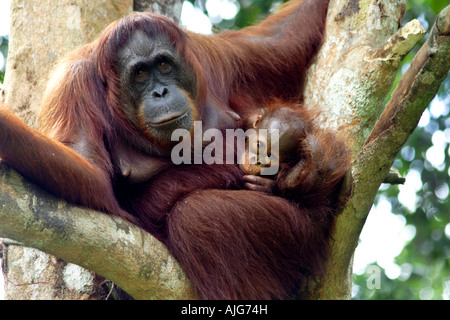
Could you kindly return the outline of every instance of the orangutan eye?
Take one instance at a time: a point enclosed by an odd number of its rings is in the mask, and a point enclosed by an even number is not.
[[[150,75],[148,69],[142,67],[136,70],[135,78],[135,81],[138,83],[143,83],[148,79]]]
[[[264,151],[265,149],[265,143],[261,141],[257,141],[257,149],[261,151]]]
[[[167,74],[171,72],[172,71],[172,67],[171,64],[165,61],[161,61],[158,65],[158,69],[160,73],[165,74]]]

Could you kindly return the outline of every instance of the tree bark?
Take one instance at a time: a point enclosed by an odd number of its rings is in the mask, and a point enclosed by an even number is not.
[[[41,1],[13,0],[11,6],[11,29],[8,58],[4,86],[1,96],[14,111],[18,115],[30,125],[37,128],[36,117],[48,75],[55,63],[68,52],[95,39],[108,24],[130,13],[136,5],[132,0],[86,0],[64,1],[47,0]],[[3,252],[6,295],[10,299],[98,299],[108,296],[110,289],[99,283],[104,282],[93,273],[33,249],[25,248],[12,244],[3,244]],[[167,12],[170,19],[179,20],[182,0],[159,1],[157,6],[152,7],[156,13]],[[81,281],[72,281],[76,277]],[[152,1],[135,1],[139,3]],[[149,9],[140,7],[137,9]]]
[[[88,294],[93,288],[94,275],[78,266],[92,270],[106,278],[113,278],[115,283],[136,299],[186,299],[195,297],[181,268],[162,243],[143,230],[119,218],[70,205],[48,194],[37,186],[29,183],[21,176],[4,165],[0,165],[1,204],[0,211],[0,234],[5,237],[12,238],[27,246],[44,250],[49,253],[72,263],[63,265],[62,274],[54,273],[51,279],[60,277],[64,287],[77,286],[77,291],[85,294],[79,297],[73,296],[67,297],[68,293],[64,293],[66,298],[91,298]],[[56,262],[42,253],[30,252],[30,248],[20,248],[19,252],[25,255],[37,255],[33,263],[39,262],[39,269],[23,270],[27,277],[27,283],[31,290],[29,298],[42,298],[31,283],[39,282],[40,287],[49,285],[48,280],[45,281],[35,274],[36,271],[46,272],[45,268]],[[16,263],[17,250],[10,253],[8,249],[8,266]],[[40,280],[31,280],[35,276]],[[71,277],[78,277],[81,281]]]
[[[361,230],[380,184],[386,175],[398,151],[416,126],[421,114],[435,94],[440,83],[448,73],[450,19],[448,7],[440,14],[426,44],[419,53],[383,111],[384,101],[390,89],[401,60],[424,35],[425,31],[418,21],[412,21],[398,31],[407,0],[389,1],[372,0],[367,2],[347,0],[343,1],[330,1],[325,42],[308,73],[304,93],[306,106],[321,109],[320,124],[343,134],[352,152],[354,160],[349,170],[342,190],[340,213],[333,230],[330,256],[325,277],[310,280],[301,297],[312,299],[347,299],[351,297],[352,258]],[[0,191],[0,203],[7,204],[0,207],[0,236],[5,236],[63,257],[67,260],[85,266],[119,283],[137,298],[157,298],[192,297],[187,281],[176,263],[161,249],[158,253],[162,261],[154,253],[144,252],[142,244],[153,243],[150,235],[143,236],[136,231],[131,231],[121,238],[120,234],[127,230],[134,230],[132,226],[118,219],[67,205],[50,197],[36,187],[22,187],[26,182],[13,182],[17,178],[10,169],[0,168],[2,179]],[[119,253],[121,246],[128,246],[131,261],[137,261],[136,269],[148,271],[134,273],[131,280],[113,267],[124,262],[108,260],[116,246]],[[97,219],[101,215],[102,223],[111,227],[97,232],[104,233],[105,239],[84,237],[84,228],[78,217],[85,219]],[[105,241],[112,249],[103,256],[96,247],[100,241]],[[153,281],[151,286],[137,286],[140,281],[151,281],[152,275],[165,280],[160,283]],[[97,253],[112,267],[110,274],[101,259],[93,259]],[[172,291],[181,289],[182,294],[178,295]],[[174,281],[168,285],[165,276]],[[170,265],[170,273],[164,266]],[[130,234],[134,235],[134,240],[130,240]],[[87,248],[80,251],[77,247]]]
[[[182,9],[183,1],[177,0],[162,0],[158,1],[154,0],[134,0],[133,10],[142,12],[146,11],[155,12],[171,18],[174,22],[179,23],[180,18]]]
[[[38,127],[36,116],[39,111],[41,96],[46,84],[48,75],[54,65],[62,56],[76,48],[95,39],[102,30],[111,22],[131,12],[133,7],[133,0],[120,1],[116,0],[99,0],[93,1],[87,0],[65,1],[43,0],[45,1],[13,0],[11,4],[11,31],[3,94],[4,100],[14,111],[18,115],[31,126]]]
[[[383,111],[383,103],[393,81],[395,73],[403,58],[424,35],[425,31],[417,20],[412,21],[388,38],[388,34],[379,31],[388,29],[395,30],[395,25],[400,21],[403,9],[399,8],[393,2],[378,2],[377,8],[370,3],[365,7],[349,9],[350,5],[355,2],[349,1],[343,7],[333,6],[329,12],[328,23],[334,26],[327,28],[327,39],[314,66],[309,70],[306,94],[307,103],[316,103],[322,107],[322,123],[343,133],[352,148],[354,160],[348,171],[341,194],[341,213],[336,222],[332,234],[331,255],[327,262],[326,276],[310,282],[306,294],[307,298],[322,299],[347,299],[351,297],[352,269],[352,258],[362,229],[379,187],[388,173],[398,152],[416,127],[421,115],[433,98],[449,70],[450,47],[449,30],[450,19],[448,6],[440,13],[427,41],[419,51],[408,70],[403,76]],[[326,84],[326,77],[331,73],[331,80]],[[324,86],[324,90],[315,90],[320,84]],[[370,12],[381,20],[371,19]],[[342,30],[351,25],[346,34]],[[339,40],[340,36],[348,40]]]

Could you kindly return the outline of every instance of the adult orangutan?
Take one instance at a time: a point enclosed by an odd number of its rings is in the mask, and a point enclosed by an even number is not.
[[[242,190],[239,179],[242,175],[236,166],[174,166],[170,159],[171,135],[175,129],[191,130],[195,120],[202,120],[204,130],[211,128],[224,129],[237,127],[240,120],[275,97],[290,101],[299,99],[306,68],[322,41],[328,2],[324,0],[291,1],[258,25],[240,30],[207,36],[184,31],[167,18],[149,13],[134,13],[112,24],[92,43],[78,49],[61,62],[49,83],[43,101],[39,132],[28,127],[4,106],[0,106],[0,158],[10,166],[56,195],[74,203],[120,216],[150,232],[166,244],[188,273],[202,298],[286,298],[296,290],[303,277],[320,268],[317,250],[308,230],[315,228],[313,220],[304,215],[288,200],[256,191]],[[159,200],[151,197],[160,189],[170,193],[163,200],[173,206],[169,212],[157,212]],[[190,182],[194,177],[203,183],[191,184],[201,190],[183,189],[181,181]],[[209,245],[194,259],[189,258],[198,246]],[[211,262],[223,264],[212,274],[208,274]],[[214,255],[203,254],[214,249]],[[203,238],[197,243],[199,233]]]

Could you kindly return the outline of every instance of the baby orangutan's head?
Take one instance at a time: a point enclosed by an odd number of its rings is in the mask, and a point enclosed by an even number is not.
[[[270,107],[258,114],[252,115],[248,120],[247,129],[252,128],[255,130],[248,130],[245,152],[243,152],[240,161],[240,168],[248,175],[275,175],[281,163],[288,163],[293,160],[298,159],[298,154],[300,143],[311,129],[311,121],[306,112],[297,106],[300,109],[294,109],[289,107],[276,105]],[[276,172],[273,170],[265,170],[269,168],[277,168]]]

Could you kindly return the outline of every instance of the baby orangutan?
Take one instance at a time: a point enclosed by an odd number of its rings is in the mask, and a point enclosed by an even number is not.
[[[292,107],[281,106],[276,104],[269,107],[260,113],[249,117],[247,127],[255,129],[254,134],[257,136],[249,136],[245,151],[242,156],[240,167],[244,172],[245,185],[247,189],[269,193],[293,200],[296,204],[302,207],[311,207],[320,211],[319,219],[331,215],[336,211],[337,194],[350,160],[345,144],[332,133],[318,128],[313,122],[314,114],[300,105]],[[278,173],[263,177],[264,169],[269,167],[278,167]],[[272,129],[278,129],[278,135],[270,135]],[[279,141],[272,141],[273,137],[277,137]],[[260,133],[267,129],[267,134]],[[272,150],[275,145],[278,150]]]

